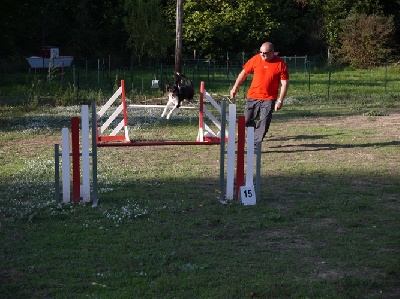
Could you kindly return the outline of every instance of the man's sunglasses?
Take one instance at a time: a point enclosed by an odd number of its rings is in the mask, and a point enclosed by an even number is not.
[[[260,51],[260,52],[262,55],[266,55],[272,52],[272,50],[265,52]]]

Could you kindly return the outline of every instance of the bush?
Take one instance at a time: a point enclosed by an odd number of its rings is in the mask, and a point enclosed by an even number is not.
[[[341,61],[345,63],[350,63],[351,66],[358,68],[367,68],[375,66],[385,61],[392,50],[390,43],[395,28],[394,24],[393,17],[389,17],[374,15],[357,14],[355,15],[351,15],[343,21],[343,31],[340,39],[342,45],[339,51]]]

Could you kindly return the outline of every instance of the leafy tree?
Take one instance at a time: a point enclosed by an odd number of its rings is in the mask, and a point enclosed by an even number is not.
[[[100,1],[80,0],[59,0],[55,1],[43,0],[2,0],[4,9],[0,11],[0,54],[2,58],[12,56],[17,60],[24,56],[39,54],[40,45],[60,46],[61,53],[90,59],[111,55],[120,57],[131,56],[138,61],[146,58],[173,59],[175,40],[176,0],[104,0]],[[272,41],[283,55],[306,54],[325,54],[327,49],[335,55],[342,46],[347,29],[343,30],[342,23],[350,16],[362,15],[393,16],[394,32],[392,43],[387,42],[386,49],[394,49],[393,53],[400,55],[400,33],[400,0],[215,0],[185,0],[183,26],[183,53],[193,53],[194,49],[203,57],[219,59],[224,58],[227,52],[254,52],[262,42],[268,40]]]
[[[43,14],[45,13],[46,1],[20,0],[22,1],[8,0],[2,0],[2,9],[0,9],[0,55],[8,56],[11,55],[22,55],[39,54],[40,48],[42,44],[43,36],[44,32],[42,31],[43,25]]]
[[[132,57],[140,62],[141,62],[144,57],[156,58],[165,56],[168,46],[170,46],[172,41],[173,41],[171,33],[166,26],[166,23],[164,19],[162,4],[160,0],[125,0],[125,10],[127,14],[124,19],[125,28],[128,34],[128,40],[127,45],[132,51]]]
[[[88,57],[94,54],[95,47],[99,44],[97,29],[98,20],[92,17],[92,12],[96,9],[92,5],[88,0],[79,0],[76,2],[76,6],[70,7],[73,13],[74,19],[74,24],[71,28],[72,34],[72,39],[70,43],[74,53],[78,53],[84,57]]]
[[[236,52],[252,50],[260,45],[263,41],[268,39],[268,36],[276,24],[271,16],[269,9],[271,5],[270,1],[260,0],[249,0],[245,1],[241,0],[186,0],[184,6],[184,19],[183,32],[184,48],[189,51],[197,50],[200,55],[215,58],[220,58],[225,56],[227,52],[232,51]]]
[[[275,25],[271,32],[269,40],[274,43],[278,51],[283,55],[319,54],[324,47],[324,43],[320,33],[323,29],[319,20],[319,14],[312,10],[301,0],[277,0],[272,2],[271,13],[275,19]]]
[[[336,55],[341,48],[341,43],[343,40],[342,35],[345,29],[342,25],[344,20],[350,16],[359,15],[363,14],[368,15],[376,14],[377,15],[383,15],[384,12],[392,14],[399,13],[400,5],[400,0],[389,1],[383,0],[295,0],[297,1],[310,10],[314,11],[317,23],[321,24],[320,39],[321,42],[325,41],[329,58],[335,58]],[[395,8],[393,11],[388,10],[389,6]]]
[[[341,29],[341,20],[346,18],[351,8],[351,4],[354,0],[327,0],[325,1],[321,0],[317,0],[317,4],[314,8],[320,11],[324,26],[325,30],[325,38],[329,53],[335,53],[339,46],[340,33]]]
[[[396,55],[398,60],[400,57],[400,0],[393,0],[389,1],[385,0],[381,0],[379,1],[382,7],[382,14],[386,16],[393,16],[395,31],[393,37],[393,42],[392,46],[394,49],[393,54]]]
[[[75,55],[87,58],[97,58],[107,56],[111,54],[118,55],[125,52],[126,47],[125,42],[127,38],[123,26],[123,22],[121,16],[124,12],[123,7],[123,0],[90,1],[88,0],[72,0],[72,2],[64,6],[68,16],[68,30],[70,37],[67,44],[70,51]]]
[[[341,61],[349,63],[353,66],[359,68],[366,68],[374,66],[387,60],[387,56],[392,50],[389,45],[394,29],[394,24],[393,17],[388,17],[377,15],[372,15],[358,14],[356,15],[351,15],[344,20],[343,25],[343,31],[341,35],[341,39],[342,45],[339,51]]]
[[[15,53],[25,55],[38,55],[41,46],[48,45],[59,46],[62,54],[81,56],[88,58],[123,52],[119,49],[126,49],[125,43],[126,39],[121,16],[123,12],[123,0],[108,0],[100,1],[78,0],[60,0],[56,1],[40,0],[19,0],[15,1],[4,0],[7,10],[1,10],[0,15],[2,20],[0,33],[1,43],[1,54],[7,56]]]

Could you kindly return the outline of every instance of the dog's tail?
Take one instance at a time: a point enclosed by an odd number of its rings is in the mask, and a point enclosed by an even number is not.
[[[184,86],[189,86],[193,87],[193,81],[189,78],[184,75],[179,73],[180,72],[175,73],[177,74],[177,76],[181,79],[179,80],[181,85]]]

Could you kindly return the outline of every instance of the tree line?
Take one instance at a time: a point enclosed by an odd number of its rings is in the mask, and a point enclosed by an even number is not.
[[[343,63],[362,68],[369,67],[388,61],[398,61],[400,53],[400,0],[203,0],[184,0],[182,40],[182,53],[188,57],[210,59],[224,59],[228,53],[255,53],[263,41],[272,41],[280,55],[321,55],[328,58],[331,62]],[[38,55],[41,46],[58,45],[61,54],[89,59],[109,56],[118,57],[129,63],[142,64],[152,61],[157,62],[173,62],[175,53],[175,33],[177,0],[60,0],[56,1],[42,0],[2,0],[3,8],[0,12],[1,21],[0,26],[0,57],[10,59],[23,56]]]

